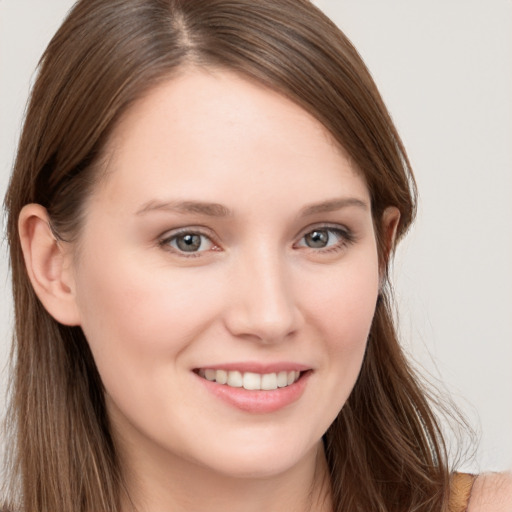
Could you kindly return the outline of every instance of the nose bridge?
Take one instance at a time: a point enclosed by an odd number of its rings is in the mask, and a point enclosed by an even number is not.
[[[235,290],[232,297],[232,307],[229,315],[228,326],[233,334],[252,337],[266,343],[276,343],[284,339],[298,328],[300,316],[294,295],[290,270],[287,265],[285,255],[273,244],[269,243],[260,245],[252,251],[247,251],[237,259],[234,271],[235,275],[234,284]]]

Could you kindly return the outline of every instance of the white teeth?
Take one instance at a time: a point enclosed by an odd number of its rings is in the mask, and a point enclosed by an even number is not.
[[[245,372],[243,375],[243,387],[248,390],[256,390],[261,389],[261,375],[256,373],[249,372]]]
[[[282,371],[277,374],[277,385],[279,388],[284,387],[286,387],[288,384],[288,375],[286,371]]]
[[[215,379],[216,381],[217,382],[221,384],[226,384],[228,380],[228,372],[224,370],[217,370]]]
[[[261,389],[266,390],[272,390],[277,389],[277,376],[274,372],[270,374],[266,374],[262,375],[261,380]]]
[[[232,387],[242,387],[243,385],[243,378],[241,372],[235,371],[229,371],[227,375],[227,385],[231,386]]]
[[[300,376],[300,371],[283,371],[276,373],[261,374],[253,372],[227,371],[228,370],[201,369],[198,373],[207,380],[216,382],[220,384],[226,384],[231,387],[239,388],[242,387],[247,390],[274,390],[278,388],[282,388],[290,385],[297,381]]]

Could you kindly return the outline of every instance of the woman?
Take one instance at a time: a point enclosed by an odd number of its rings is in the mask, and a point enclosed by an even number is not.
[[[387,269],[392,252],[415,216],[415,186],[406,153],[370,76],[351,44],[330,21],[306,1],[242,1],[86,0],[78,3],[48,47],[35,85],[6,202],[16,315],[16,360],[10,421],[13,431],[10,499],[22,509],[39,511],[278,510],[463,510],[473,485],[472,509],[497,510],[500,493],[486,491],[486,480],[469,478],[460,505],[452,502],[461,484],[450,494],[450,474],[439,426],[425,395],[398,346],[389,308]]]

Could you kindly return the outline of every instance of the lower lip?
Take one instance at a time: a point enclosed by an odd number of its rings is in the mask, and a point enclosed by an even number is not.
[[[288,386],[274,390],[247,390],[244,388],[237,388],[207,380],[199,376],[197,376],[208,391],[226,403],[245,412],[256,413],[271,413],[280,410],[293,403],[299,400],[303,393],[310,375],[312,371],[308,371],[301,374],[300,378],[295,382]]]

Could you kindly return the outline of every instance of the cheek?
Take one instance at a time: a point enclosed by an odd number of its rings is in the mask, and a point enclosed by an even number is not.
[[[77,280],[78,302],[82,317],[82,328],[91,348],[99,371],[108,390],[108,381],[129,372],[126,380],[134,382],[134,376],[156,378],[154,370],[163,359],[174,361],[200,331],[205,329],[215,315],[215,306],[218,302],[215,289],[198,276],[178,270],[154,266],[128,257],[96,260],[92,258],[82,264]]]
[[[379,287],[379,278],[376,254],[375,257],[356,259],[330,275],[318,276],[316,286],[309,286],[306,292],[310,306],[308,324],[316,326],[319,331],[318,338],[322,343],[324,370],[321,374],[325,384],[325,394],[317,398],[319,414],[326,419],[323,428],[327,428],[337,415],[347,400],[358,378],[365,352],[368,337],[374,316]]]
[[[307,309],[317,325],[324,329],[323,336],[328,341],[329,351],[340,352],[349,351],[366,342],[373,317],[378,294],[379,280],[377,257],[375,253],[374,257],[360,258],[354,258],[344,264],[337,269],[326,269],[324,273],[319,272],[304,292],[304,300],[308,303]]]

